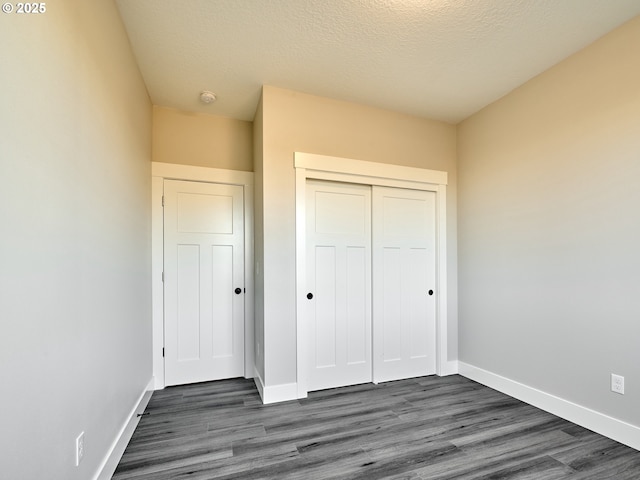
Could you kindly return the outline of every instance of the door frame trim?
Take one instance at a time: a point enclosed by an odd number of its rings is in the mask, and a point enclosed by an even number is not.
[[[298,152],[294,152],[295,180],[296,258],[296,305],[297,347],[297,398],[306,398],[308,393],[309,361],[308,357],[309,349],[305,348],[309,337],[307,314],[308,303],[305,296],[306,275],[306,179],[326,180],[376,186],[385,186],[430,191],[436,193],[436,374],[441,376],[449,373],[447,367],[448,355],[447,274],[446,200],[447,172],[336,157]]]
[[[244,378],[254,378],[254,284],[253,265],[254,261],[253,242],[253,172],[248,172],[156,162],[152,162],[152,196],[151,245],[152,257],[151,261],[152,283],[152,354],[154,390],[165,388],[164,359],[162,353],[164,345],[164,291],[162,278],[164,261],[164,226],[162,201],[164,180],[193,181],[243,186],[244,198],[244,236],[245,262],[244,271],[246,292],[244,296],[245,309],[244,368]]]

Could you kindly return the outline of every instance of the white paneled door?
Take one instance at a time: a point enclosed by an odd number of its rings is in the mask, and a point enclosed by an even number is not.
[[[242,376],[244,372],[244,225],[243,186],[164,180],[164,272],[165,306],[165,385],[183,384]]]
[[[434,374],[436,365],[436,193],[429,191],[308,180],[306,187],[307,298],[309,327],[309,361],[311,366],[307,386],[310,391],[368,382],[381,382]]]
[[[373,362],[374,382],[380,382],[434,374],[436,370],[436,274],[436,258],[435,241],[436,209],[435,192],[382,187],[373,187],[373,302],[374,356]]]
[[[371,358],[371,188],[367,186],[312,181],[308,181],[306,191],[307,285],[306,295],[310,314],[309,360],[311,367],[309,379],[309,390],[317,390],[372,381]]]

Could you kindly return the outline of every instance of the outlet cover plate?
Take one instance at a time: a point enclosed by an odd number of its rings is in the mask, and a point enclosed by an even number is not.
[[[76,440],[75,444],[76,448],[75,466],[79,466],[84,456],[84,431],[79,434],[79,435],[76,439]]]
[[[619,375],[613,374],[611,374],[611,391],[619,394],[624,395],[624,377]]]

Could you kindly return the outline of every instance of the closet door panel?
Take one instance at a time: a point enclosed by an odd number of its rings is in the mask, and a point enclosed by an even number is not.
[[[373,369],[375,382],[380,382],[434,374],[436,353],[435,334],[435,295],[430,295],[435,289],[435,192],[379,187],[373,187],[372,195],[373,313]]]
[[[377,286],[381,283],[384,298],[384,302],[379,302],[380,308],[374,311],[374,315],[380,318],[382,328],[374,328],[374,337],[382,346],[382,354],[388,363],[399,361],[403,358],[403,344],[402,325],[398,320],[401,316],[403,302],[402,297],[402,281],[401,248],[384,248],[379,252],[382,256],[381,266],[374,269],[375,279],[373,284]],[[377,287],[375,292],[381,290]],[[380,335],[383,335],[380,343]]]
[[[370,249],[363,247],[347,247],[346,252],[346,268],[347,272],[346,295],[347,356],[346,361],[348,365],[370,363],[370,356],[371,348],[366,342],[370,342],[370,325],[371,319],[370,310],[365,303],[370,297],[370,279],[367,275],[370,270]]]
[[[336,262],[336,256],[335,247],[329,246],[316,246],[315,251],[315,259],[316,281],[315,296],[322,301],[316,301],[317,318],[322,320],[315,323],[315,365],[319,368],[336,367],[336,361]]]
[[[310,391],[368,382],[372,382],[371,346],[371,188],[367,186],[326,182],[308,181],[306,188],[306,236],[307,260],[308,316],[310,335],[309,344],[309,387]]]

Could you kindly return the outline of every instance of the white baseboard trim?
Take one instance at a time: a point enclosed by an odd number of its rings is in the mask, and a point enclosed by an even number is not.
[[[162,390],[166,387],[163,381],[157,377],[154,376],[155,380],[154,379],[153,390]]]
[[[257,389],[262,401],[263,401],[264,404],[264,385],[261,377],[258,371],[254,367],[254,375],[253,379]]]
[[[264,404],[270,404],[298,399],[297,383],[284,384],[272,386],[265,386],[263,381],[258,372],[256,370],[254,378],[255,383],[263,403]]]
[[[152,377],[136,402],[134,406],[113,442],[102,463],[93,478],[93,480],[110,480],[114,473],[140,419],[137,414],[144,411],[150,399],[154,389],[154,378]]]
[[[475,381],[560,417],[619,442],[640,451],[640,427],[622,421],[545,392],[472,365],[462,362],[458,362],[460,375]]]

